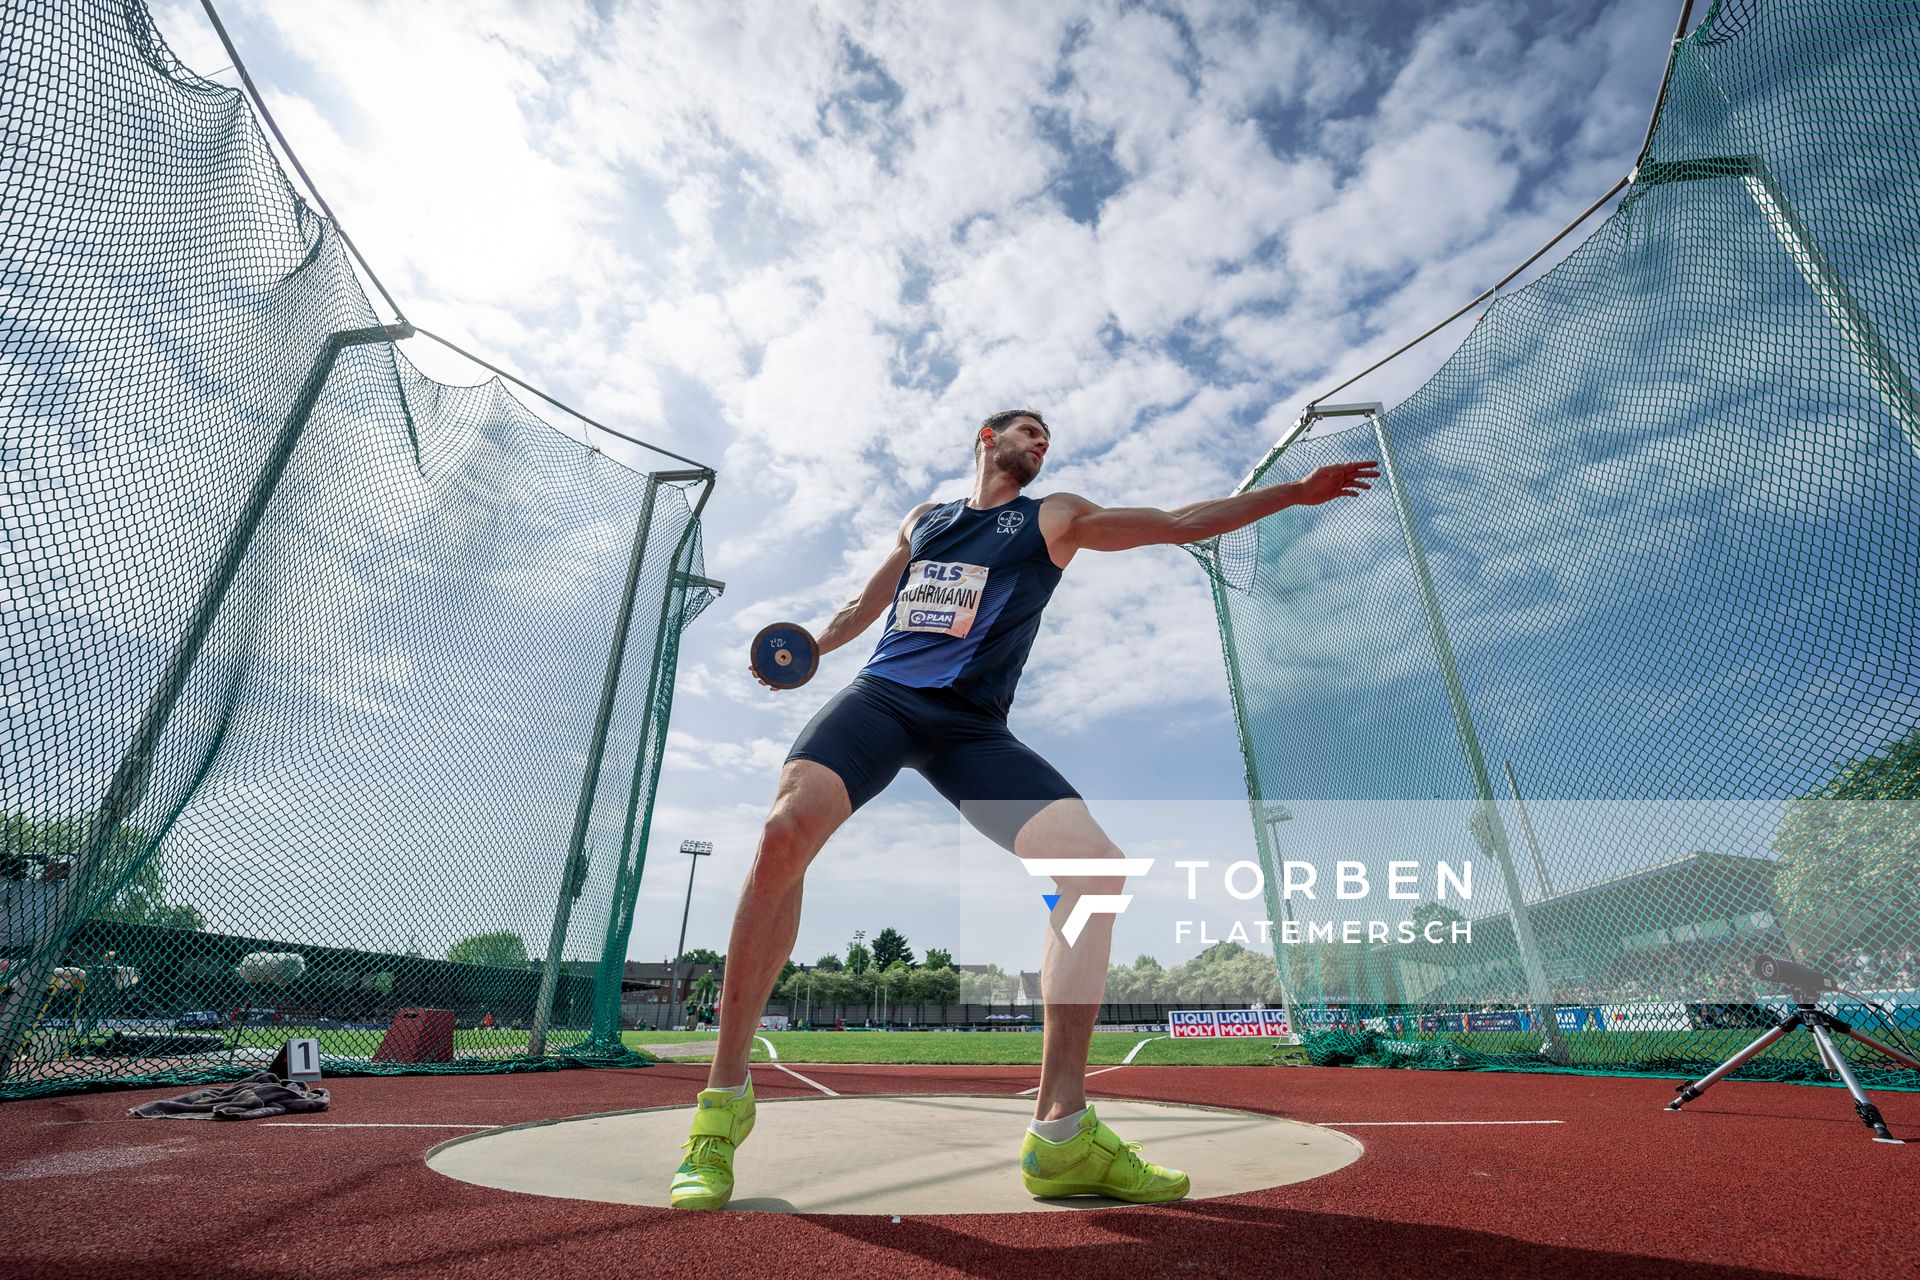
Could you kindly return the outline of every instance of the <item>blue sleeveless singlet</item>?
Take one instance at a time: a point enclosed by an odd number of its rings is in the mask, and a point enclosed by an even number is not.
[[[1040,500],[1020,496],[1001,507],[971,509],[963,498],[931,509],[918,520],[909,534],[910,561],[896,588],[885,631],[861,673],[913,688],[944,688],[1003,718],[1007,715],[1043,611],[1063,573],[1051,560],[1039,526]]]

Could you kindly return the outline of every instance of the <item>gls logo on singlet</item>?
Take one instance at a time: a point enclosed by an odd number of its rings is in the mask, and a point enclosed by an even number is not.
[[[897,597],[893,627],[897,631],[939,633],[962,637],[969,634],[989,575],[986,567],[955,562],[917,561],[910,565],[905,586]]]

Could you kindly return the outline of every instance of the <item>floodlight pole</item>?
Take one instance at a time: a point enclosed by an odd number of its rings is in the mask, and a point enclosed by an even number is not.
[[[1479,802],[1470,829],[1499,867],[1509,902],[1509,912],[1536,1023],[1544,1038],[1542,1050],[1550,1058],[1562,1064],[1571,1061],[1559,1028],[1524,894],[1512,861],[1505,827],[1496,805],[1484,755],[1459,675],[1435,588],[1394,450],[1382,404],[1323,406],[1318,413],[1367,414],[1373,420],[1383,468],[1396,508],[1421,601],[1428,621],[1436,659]]]
[[[864,939],[866,935],[866,930],[856,930],[854,936],[854,945],[864,951]],[[871,1023],[873,1012],[873,1003],[870,997],[867,1021]],[[871,955],[869,954],[868,964],[871,965]]]
[[[1629,180],[1644,187],[1684,181],[1737,176],[1801,275],[1840,332],[1916,454],[1920,456],[1920,397],[1864,310],[1860,307],[1812,238],[1762,157],[1751,155],[1649,163],[1637,167]]]
[[[714,850],[710,841],[684,840],[679,848],[681,853],[691,855],[688,885],[678,946],[673,963],[669,987],[670,1005],[674,1007],[678,1006],[678,985],[681,961],[685,953],[685,940],[690,911],[691,895],[699,856],[710,856]]]

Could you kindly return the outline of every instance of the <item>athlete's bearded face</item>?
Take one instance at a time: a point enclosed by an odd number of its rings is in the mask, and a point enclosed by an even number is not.
[[[1039,475],[1050,444],[1048,430],[1032,418],[1022,417],[1007,424],[996,434],[988,451],[987,465],[1010,475],[1023,488]]]

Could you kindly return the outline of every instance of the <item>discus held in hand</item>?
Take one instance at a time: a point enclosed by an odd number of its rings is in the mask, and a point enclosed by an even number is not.
[[[819,652],[815,639],[805,628],[795,623],[782,622],[769,625],[758,633],[750,646],[750,667],[757,680],[776,691],[794,689],[808,682],[817,669]]]

